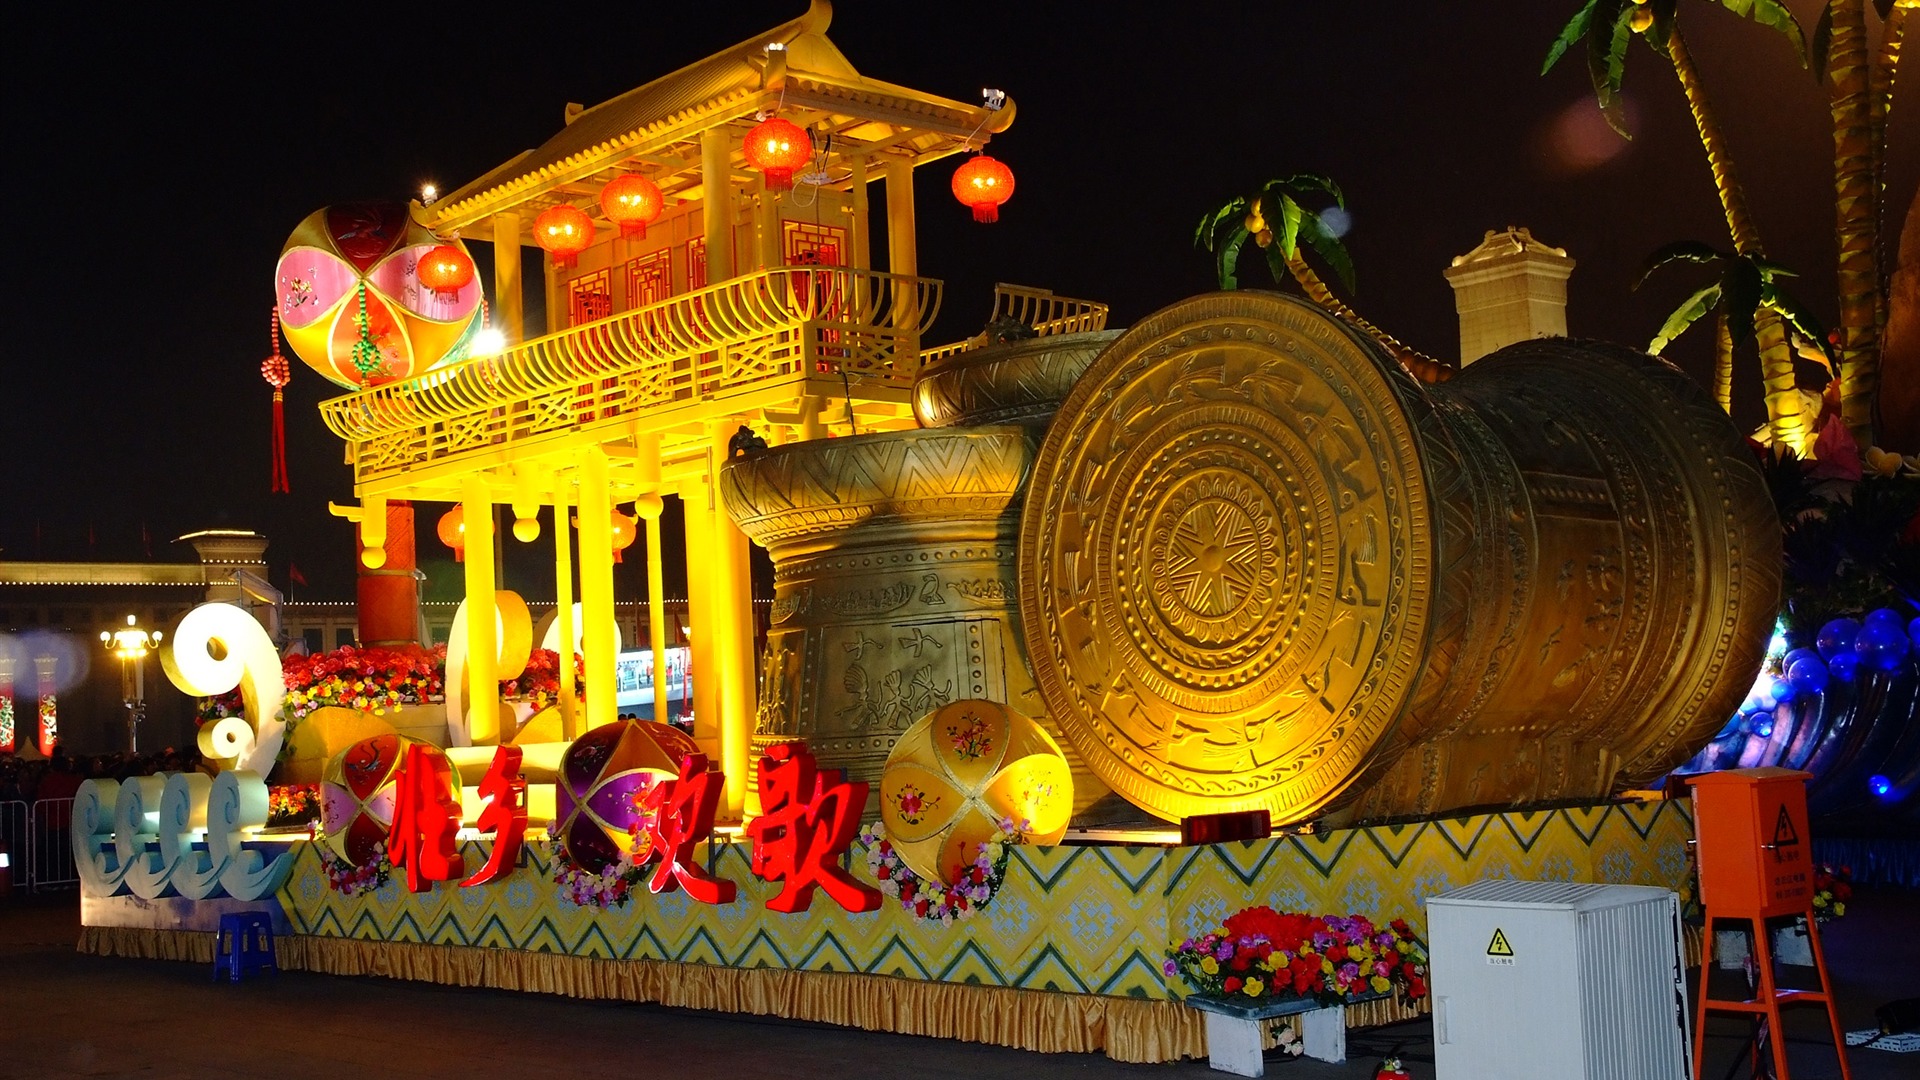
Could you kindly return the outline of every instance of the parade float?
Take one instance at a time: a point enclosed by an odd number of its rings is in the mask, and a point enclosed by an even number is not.
[[[554,138],[427,205],[330,207],[300,224],[277,268],[277,315],[298,358],[348,391],[321,407],[351,466],[363,640],[388,651],[308,660],[292,680],[260,627],[235,608],[205,604],[172,632],[166,670],[183,689],[231,702],[200,736],[219,772],[88,784],[72,826],[84,883],[82,948],[95,953],[208,960],[221,914],[270,909],[282,966],[765,1014],[1146,1062],[1206,1054],[1206,1027],[1188,995],[1290,996],[1343,1005],[1349,1024],[1381,1023],[1423,1011],[1422,899],[1487,876],[1684,886],[1689,815],[1645,790],[1701,750],[1749,696],[1779,613],[1783,553],[1766,474],[1722,408],[1667,364],[1619,345],[1524,340],[1458,369],[1413,355],[1342,307],[1245,290],[1182,299],[1119,332],[1101,304],[1003,284],[982,334],[947,346],[925,343],[943,288],[918,272],[912,171],[945,161],[959,201],[988,224],[1013,192],[1012,170],[983,153],[1016,112],[998,90],[971,105],[862,77],[826,36],[831,9],[816,0],[802,17],[594,108],[571,107]],[[669,497],[685,507],[694,720],[691,732],[617,715],[613,560],[644,536],[652,642],[665,642],[661,518]],[[465,571],[465,597],[443,659],[412,643],[413,509],[432,503]],[[515,543],[551,543],[557,604],[544,626],[497,579],[500,507]],[[521,311],[523,245],[542,249],[548,333],[527,337]],[[757,653],[748,543],[772,554],[776,591]],[[885,270],[876,269],[868,188],[885,185]],[[492,243],[493,300],[484,305],[467,244]],[[1248,926],[1287,929],[1285,950],[1229,947]],[[524,694],[528,663],[548,665],[550,688]]]

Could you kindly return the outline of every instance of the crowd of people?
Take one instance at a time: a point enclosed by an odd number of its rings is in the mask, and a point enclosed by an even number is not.
[[[169,747],[160,751],[145,753],[120,752],[87,756],[73,756],[58,748],[52,758],[24,757],[11,753],[0,754],[0,803],[16,800],[27,802],[71,799],[84,780],[96,778],[120,780],[159,773],[198,770],[202,758],[197,748],[182,751]]]

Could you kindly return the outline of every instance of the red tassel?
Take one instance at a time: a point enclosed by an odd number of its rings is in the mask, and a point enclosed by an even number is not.
[[[283,395],[282,390],[276,389],[273,394],[272,414],[272,493],[290,493],[290,488],[286,460]]]

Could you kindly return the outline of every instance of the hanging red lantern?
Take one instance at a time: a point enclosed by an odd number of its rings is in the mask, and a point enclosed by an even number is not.
[[[659,188],[648,178],[635,174],[625,174],[608,183],[600,193],[600,204],[608,220],[619,227],[622,236],[640,239],[645,238],[646,226],[658,218],[664,209],[664,198]]]
[[[976,154],[957,169],[952,178],[952,191],[958,201],[971,208],[974,220],[981,223],[992,223],[998,221],[998,207],[1010,198],[1014,189],[1014,178],[1010,169],[1003,163],[984,154]]]
[[[743,149],[748,163],[763,173],[769,190],[791,190],[793,173],[807,163],[813,154],[811,140],[804,129],[780,117],[770,117],[758,124],[747,135]]]
[[[290,491],[285,454],[284,400],[283,389],[290,381],[290,364],[279,350],[280,332],[278,309],[277,304],[270,314],[271,351],[260,367],[261,377],[272,387],[271,492],[285,493]]]
[[[623,551],[634,543],[636,536],[636,519],[616,510],[611,513],[613,561],[617,563],[623,562]]]
[[[470,257],[461,249],[452,245],[440,245],[431,249],[417,261],[416,278],[438,297],[449,302],[457,300],[460,290],[472,282],[475,274],[475,267]]]
[[[591,220],[585,213],[570,205],[563,204],[547,210],[536,217],[533,226],[534,238],[537,244],[554,258],[556,266],[563,269],[571,268],[576,265],[578,255],[593,243],[595,229]]]
[[[441,542],[453,550],[456,562],[463,562],[465,541],[463,506],[456,504],[438,520],[436,531]]]

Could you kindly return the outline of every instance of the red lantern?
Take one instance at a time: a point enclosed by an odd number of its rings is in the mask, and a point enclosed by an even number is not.
[[[616,511],[611,512],[613,560],[617,563],[623,562],[623,551],[633,544],[636,538],[636,519]]]
[[[272,387],[271,492],[285,493],[290,491],[285,454],[284,401],[283,389],[290,381],[290,365],[279,349],[280,329],[277,304],[271,313],[271,353],[260,365],[261,377]]]
[[[652,181],[641,175],[627,174],[614,179],[605,186],[600,195],[600,204],[608,219],[619,227],[623,237],[644,238],[647,225],[659,217],[664,207],[664,198],[660,190]]]
[[[450,302],[457,299],[460,290],[472,282],[475,274],[475,267],[470,257],[459,248],[452,245],[442,245],[431,248],[417,263],[416,276],[420,283],[432,290],[437,297]]]
[[[992,223],[998,221],[998,207],[1010,198],[1014,189],[1014,178],[1010,169],[1000,161],[984,154],[976,154],[957,169],[952,178],[952,192],[961,203],[971,208],[974,220],[981,223]]]
[[[812,142],[803,128],[778,117],[770,117],[760,123],[747,134],[743,149],[748,163],[763,173],[769,190],[791,190],[794,171],[805,165],[812,156]]]
[[[576,265],[578,255],[593,243],[594,227],[587,215],[571,205],[562,204],[545,211],[536,217],[533,228],[535,242],[553,257],[558,268],[567,269]]]
[[[464,523],[463,506],[456,504],[440,518],[437,524],[437,534],[442,543],[454,550],[456,562],[464,562]]]

